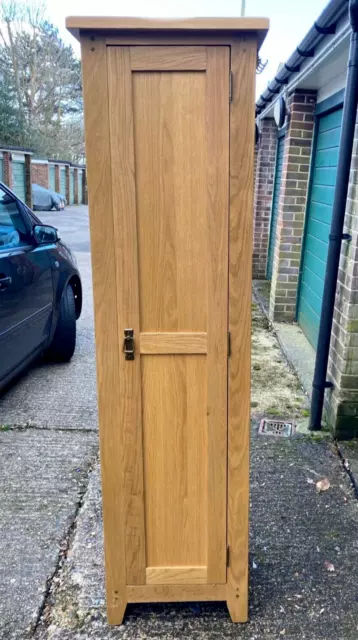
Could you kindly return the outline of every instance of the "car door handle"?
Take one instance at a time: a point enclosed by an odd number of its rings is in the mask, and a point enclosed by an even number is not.
[[[6,289],[12,282],[12,281],[11,277],[2,277],[4,278],[0,278],[0,291],[2,291]]]

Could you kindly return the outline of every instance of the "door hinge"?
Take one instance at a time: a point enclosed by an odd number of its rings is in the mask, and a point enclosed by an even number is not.
[[[229,567],[230,565],[230,548],[231,547],[227,546],[226,553],[226,566]]]
[[[231,355],[231,333],[232,332],[228,331],[228,357],[232,356]]]
[[[229,103],[233,102],[232,101],[233,85],[233,75],[232,71],[230,71],[229,76]]]

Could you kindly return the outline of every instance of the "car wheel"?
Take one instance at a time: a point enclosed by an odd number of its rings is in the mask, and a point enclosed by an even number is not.
[[[76,342],[76,322],[75,301],[72,286],[68,285],[63,293],[60,305],[60,312],[55,333],[47,354],[50,359],[59,362],[69,362],[71,359],[75,350]]]

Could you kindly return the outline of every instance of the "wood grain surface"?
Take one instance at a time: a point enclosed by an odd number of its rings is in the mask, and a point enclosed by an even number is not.
[[[166,584],[178,585],[183,584],[207,584],[207,568],[202,566],[192,567],[179,566],[181,567],[148,567],[146,570],[146,580],[147,584],[157,584],[161,585]]]
[[[161,602],[222,601],[226,600],[227,589],[226,585],[209,584],[205,585],[159,585],[127,586],[127,596],[128,602]]]
[[[236,20],[143,21],[136,19],[72,18],[68,20],[69,29],[96,30],[82,37],[84,92],[96,332],[105,545],[107,606],[110,623],[121,623],[127,602],[226,600],[233,621],[247,620],[248,584],[248,548],[251,271],[254,120],[254,87],[258,32],[264,33],[268,22],[254,19]],[[126,328],[134,330],[135,359],[127,362],[121,349]],[[233,75],[233,100],[229,107],[229,67]],[[227,331],[231,329],[231,356],[228,360]],[[128,37],[128,46],[112,46]],[[230,565],[226,567],[227,543],[230,549]],[[201,46],[205,37],[212,46]]]
[[[105,542],[106,587],[108,618],[111,624],[121,624],[127,601],[126,589],[125,548],[123,521],[123,494],[118,489],[122,482],[121,464],[123,447],[120,428],[118,429],[118,405],[117,396],[119,384],[119,335],[116,298],[116,272],[113,266],[115,262],[114,229],[110,156],[108,152],[110,145],[106,48],[103,41],[97,40],[95,48],[87,38],[82,43],[82,66],[85,109],[85,125],[89,204],[96,340],[97,383],[98,393],[104,526],[106,531]]]
[[[228,488],[228,541],[230,549],[230,565],[228,569],[228,607],[233,621],[246,622],[248,614],[248,561],[249,473],[251,325],[251,286],[253,191],[254,133],[254,97],[257,44],[256,39],[247,37],[231,50],[231,67],[233,75],[233,98],[231,106],[230,155],[230,212],[229,261],[229,324],[231,335],[231,355],[229,359]]]
[[[137,46],[131,48],[131,68],[135,71],[155,71],[194,70],[206,70],[206,49],[203,47],[183,46],[179,47],[173,46],[159,46],[145,47]]]
[[[122,443],[121,455],[119,459],[112,458],[112,465],[121,467],[121,483],[116,486],[117,494],[122,493],[122,526],[125,532],[125,551],[127,584],[143,584],[145,580],[145,549],[142,440],[140,355],[138,353],[134,361],[126,361],[122,352],[124,329],[129,327],[133,329],[136,337],[140,334],[138,275],[136,203],[134,172],[133,110],[131,83],[130,56],[129,48],[107,48],[108,62],[110,146],[112,177],[113,227],[115,247],[115,262],[112,266],[116,276],[116,298],[120,349],[118,353],[118,386],[116,390],[117,410],[116,428],[121,435]]]
[[[140,333],[140,353],[143,355],[158,354],[207,354],[207,334],[202,332],[191,333],[187,332],[179,333],[181,332],[161,333]]]
[[[207,138],[206,161],[208,263],[208,336],[207,380],[208,460],[208,546],[207,551],[208,583],[226,583],[227,497],[227,422],[228,330],[228,222],[229,200],[229,105],[227,97],[229,93],[229,47],[207,47],[207,79],[206,106]]]

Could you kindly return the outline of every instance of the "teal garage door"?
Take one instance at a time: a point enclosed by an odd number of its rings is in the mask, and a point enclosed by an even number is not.
[[[60,194],[66,197],[66,179],[65,168],[61,168],[60,166]]]
[[[267,263],[266,278],[271,281],[272,275],[273,264],[276,239],[276,233],[278,217],[278,210],[283,163],[284,151],[284,143],[285,139],[283,135],[278,139],[277,146],[276,159],[275,176],[274,180],[272,204],[271,219],[268,252]]]
[[[75,195],[74,192],[75,188],[74,177],[74,170],[72,169],[70,169],[70,196],[69,194],[70,199],[70,203],[71,205],[74,204]]]
[[[342,107],[330,113],[320,116],[317,123],[316,143],[312,167],[312,176],[303,249],[297,319],[299,324],[314,348],[316,348],[317,344],[328,249],[328,239],[330,228],[338,159],[342,114]]]
[[[18,197],[25,202],[26,187],[25,180],[25,166],[24,162],[14,161],[12,163],[13,185],[13,190]]]
[[[82,170],[78,170],[77,178],[78,180],[78,200],[79,204],[82,204],[83,202],[83,198],[82,179]]]
[[[51,190],[56,191],[55,184],[55,166],[51,165],[49,165],[49,186]]]
[[[3,158],[0,158],[0,181],[3,182]]]

